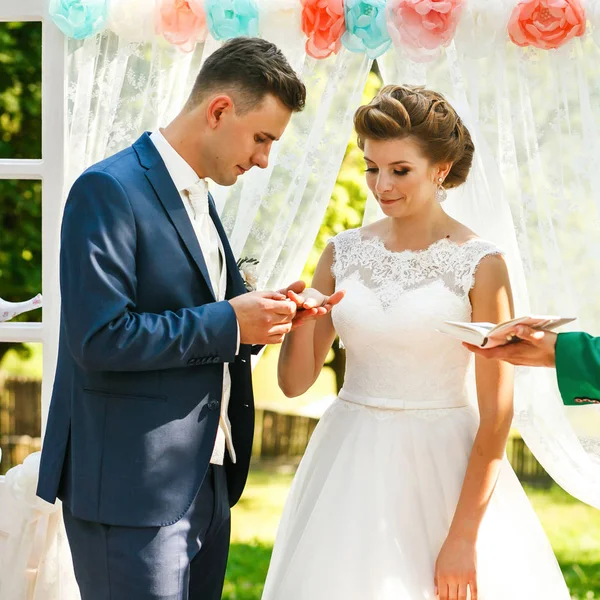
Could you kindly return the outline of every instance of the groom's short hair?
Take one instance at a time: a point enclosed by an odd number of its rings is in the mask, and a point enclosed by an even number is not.
[[[272,94],[293,112],[299,112],[304,108],[306,99],[306,88],[277,46],[263,39],[256,38],[238,37],[229,41],[207,58],[198,75],[185,108],[191,109],[199,104],[209,95],[218,92],[230,93],[234,98],[236,112],[241,115],[257,107],[267,94]]]

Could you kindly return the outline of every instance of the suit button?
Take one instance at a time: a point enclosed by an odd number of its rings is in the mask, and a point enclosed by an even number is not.
[[[219,407],[219,402],[216,400],[212,400],[208,402],[208,409],[212,411],[216,411]]]

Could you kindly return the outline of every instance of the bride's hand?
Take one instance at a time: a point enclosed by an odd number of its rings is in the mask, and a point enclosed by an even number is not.
[[[437,558],[435,569],[435,579],[436,597],[442,600],[467,600],[470,596],[470,600],[477,600],[476,552],[474,542],[459,538],[447,538]],[[466,589],[471,591],[469,597]]]
[[[296,304],[298,309],[304,309],[309,310],[314,308],[318,308],[325,305],[329,297],[323,294],[314,288],[309,287],[304,289],[301,293],[298,293],[293,290],[288,290],[288,298],[292,300]]]
[[[292,290],[288,290],[287,297],[297,305],[297,312],[292,323],[292,329],[296,328],[307,321],[321,317],[329,313],[335,305],[337,305],[343,298],[346,292],[339,290],[329,297],[323,294],[314,288],[306,288],[300,294]]]

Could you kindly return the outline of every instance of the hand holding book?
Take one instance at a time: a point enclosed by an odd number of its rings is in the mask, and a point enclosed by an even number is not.
[[[563,325],[572,322],[576,318],[553,316],[523,316],[499,324],[487,323],[459,322],[445,321],[437,330],[442,333],[449,335],[469,344],[483,348],[492,348],[519,340],[512,335],[517,326],[522,325],[543,331],[552,331]]]

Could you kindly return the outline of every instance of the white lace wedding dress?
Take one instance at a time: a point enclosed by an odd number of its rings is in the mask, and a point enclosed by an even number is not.
[[[441,320],[470,321],[471,308],[468,296],[481,258],[499,251],[491,243],[476,239],[460,245],[444,239],[421,251],[390,252],[378,238],[365,239],[359,230],[351,230],[334,237],[336,287],[347,291],[345,299],[333,311],[334,324],[348,353],[344,387],[315,430],[294,481],[281,521],[262,600],[434,600],[434,565],[454,513],[478,423],[476,399],[468,392],[473,375],[470,354],[455,340],[435,331]],[[568,600],[570,596],[548,540],[509,463],[505,460],[478,538],[479,600]]]

